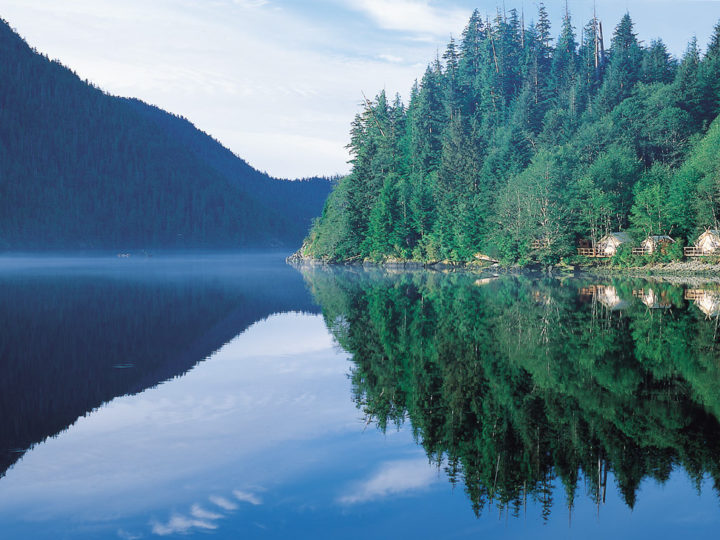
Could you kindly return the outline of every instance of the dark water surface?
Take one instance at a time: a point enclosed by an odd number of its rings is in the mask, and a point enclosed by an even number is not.
[[[720,286],[709,283],[677,284],[641,281],[508,277],[487,281],[470,275],[291,268],[279,253],[235,255],[189,255],[157,258],[0,258],[0,538],[136,538],[206,536],[221,538],[608,538],[717,538],[720,530]]]

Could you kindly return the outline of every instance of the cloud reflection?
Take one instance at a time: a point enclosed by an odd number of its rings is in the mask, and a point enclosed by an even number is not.
[[[256,506],[262,504],[262,500],[257,496],[251,493],[243,491],[238,490],[234,490],[233,493],[237,500],[251,504]]]
[[[368,502],[378,499],[394,495],[405,494],[409,492],[425,489],[440,479],[436,467],[428,463],[427,457],[416,459],[386,462],[371,478],[351,488],[348,493],[339,498],[339,503],[349,505]]]
[[[286,313],[258,322],[183,377],[166,382],[137,395],[121,397],[78,420],[67,432],[34,448],[0,481],[0,518],[20,511],[24,518],[40,521],[71,515],[93,520],[132,515],[157,516],[151,527],[160,535],[187,528],[194,530],[217,525],[217,519],[204,513],[225,515],[243,504],[258,506],[263,502],[258,490],[249,486],[282,483],[308,463],[317,450],[314,441],[357,430],[357,412],[349,396],[347,353],[337,351],[321,316]],[[277,458],[291,446],[297,460]],[[180,512],[170,517],[171,508],[177,508]]]
[[[194,504],[191,508],[191,515],[196,518],[201,519],[214,520],[219,519],[223,517],[222,515],[205,509],[198,504]]]
[[[173,534],[186,534],[193,529],[216,530],[218,525],[208,520],[197,519],[177,514],[174,514],[166,524],[155,522],[152,525],[152,533],[161,536],[167,536]]]
[[[150,521],[151,529],[153,534],[160,536],[166,536],[174,534],[186,534],[191,533],[195,530],[216,530],[219,526],[218,521],[226,517],[239,508],[238,504],[223,496],[213,495],[207,498],[212,503],[229,514],[224,514],[209,510],[197,503],[191,506],[189,515],[174,513],[167,522]],[[253,505],[260,505],[262,501],[259,497],[250,492],[238,490],[233,490],[233,495],[238,501],[247,502]]]
[[[211,502],[223,509],[229,511],[236,510],[238,507],[238,505],[231,501],[223,497],[217,496],[210,496],[209,498]]]

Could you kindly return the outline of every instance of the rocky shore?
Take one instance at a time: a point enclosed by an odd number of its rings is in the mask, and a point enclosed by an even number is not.
[[[484,258],[469,262],[442,261],[426,262],[408,261],[397,259],[390,259],[380,262],[364,260],[338,261],[317,259],[303,255],[301,249],[287,258],[287,262],[294,265],[323,266],[344,266],[378,268],[393,270],[412,270],[461,271],[488,274],[506,274],[530,272],[540,272],[548,274],[589,274],[606,276],[649,277],[700,277],[720,280],[720,264],[714,264],[697,260],[679,261],[667,263],[654,263],[633,267],[620,267],[607,264],[591,264],[545,266],[537,264],[526,266],[504,266],[489,258]]]
[[[688,261],[679,261],[667,263],[654,263],[641,266],[624,268],[600,265],[586,267],[582,269],[593,274],[608,275],[620,275],[632,277],[665,276],[670,277],[674,276],[677,277],[690,276],[717,277],[720,281],[720,264],[712,264],[696,260],[690,260]]]

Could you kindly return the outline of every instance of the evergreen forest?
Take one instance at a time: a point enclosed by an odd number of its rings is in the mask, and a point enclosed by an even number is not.
[[[0,22],[0,250],[57,249],[232,248],[254,246],[297,246],[307,232],[313,217],[319,215],[332,183],[323,178],[288,181],[276,179],[258,171],[188,121],[137,100],[111,96],[77,77],[73,72],[31,49],[4,21]]]
[[[650,235],[669,235],[687,245],[705,228],[720,229],[720,88],[720,22],[716,25],[709,45],[691,40],[681,58],[674,58],[660,38],[649,43],[638,40],[630,13],[606,32],[597,16],[580,26],[566,10],[559,32],[552,31],[549,14],[541,3],[533,23],[515,9],[498,11],[491,19],[475,10],[461,36],[451,40],[413,87],[408,104],[381,91],[352,121],[350,145],[352,172],[335,187],[303,246],[302,255],[333,261],[470,261],[482,253],[506,263],[555,263],[573,258],[578,242],[594,243],[608,232],[626,231],[639,241]]]
[[[674,471],[684,470],[700,490],[706,481],[720,494],[720,368],[718,364],[718,314],[720,310],[720,289],[686,289],[665,283],[610,280],[600,283],[570,278],[563,280],[504,277],[488,283],[464,273],[356,271],[307,267],[302,271],[338,344],[351,355],[354,399],[368,421],[384,431],[407,426],[432,462],[444,470],[451,482],[463,487],[476,514],[484,513],[490,504],[511,515],[520,515],[528,500],[535,501],[544,518],[557,509],[559,495],[571,510],[580,497],[589,497],[599,508],[607,499],[621,500],[631,508],[641,503],[640,486],[645,481],[666,482]]]

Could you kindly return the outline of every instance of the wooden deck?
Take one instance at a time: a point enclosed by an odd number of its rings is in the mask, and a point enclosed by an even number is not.
[[[685,290],[684,295],[685,300],[693,301],[703,297],[711,292],[704,289],[697,289],[699,288],[691,289],[690,288]]]
[[[590,297],[596,295],[598,286],[594,285],[590,285],[592,286],[583,287],[579,289],[579,295],[581,296]]]
[[[596,248],[586,248],[577,248],[578,255],[587,257],[596,258],[610,258],[610,255],[607,254]]]
[[[684,247],[684,255],[687,257],[698,257],[705,256],[720,255],[720,251],[716,250],[711,252],[705,252],[700,248],[692,246]]]

